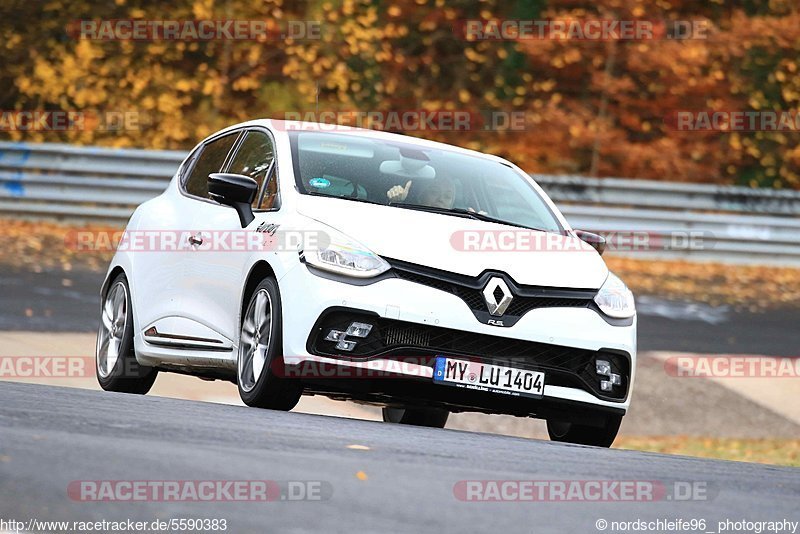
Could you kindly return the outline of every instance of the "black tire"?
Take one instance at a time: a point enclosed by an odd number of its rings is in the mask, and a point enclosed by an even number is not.
[[[295,407],[302,395],[302,387],[298,381],[276,375],[282,364],[282,311],[280,295],[276,281],[271,277],[265,279],[253,290],[241,319],[239,345],[237,361],[237,383],[240,397],[247,406],[287,411]],[[259,317],[263,322],[256,324],[260,312],[254,308],[263,304],[260,300],[266,297],[269,308],[269,319]],[[248,338],[244,328],[250,328],[248,321],[254,319],[252,326],[255,332],[248,334],[256,343],[246,343]],[[264,344],[262,327],[267,326],[269,337]],[[257,363],[263,356],[263,362],[256,378]],[[266,348],[258,349],[262,344]]]
[[[547,425],[549,436],[552,441],[564,442],[609,448],[613,443],[618,433],[622,420],[622,416],[618,415],[609,415],[602,426],[591,426],[552,420],[547,420]]]
[[[384,407],[382,411],[384,422],[438,428],[444,428],[449,415],[449,411],[436,408],[406,408]]]
[[[133,341],[133,310],[129,285],[124,274],[118,274],[111,283],[103,296],[101,308],[101,318],[96,345],[96,376],[101,387],[107,391],[140,394],[146,394],[151,388],[159,372],[154,368],[140,365],[136,359]]]

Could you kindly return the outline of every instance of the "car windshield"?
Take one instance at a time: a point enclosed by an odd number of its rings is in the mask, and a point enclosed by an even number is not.
[[[500,222],[516,226],[560,233],[563,229],[549,207],[524,176],[509,166],[489,159],[448,150],[401,142],[381,140],[359,135],[310,131],[296,131],[290,133],[297,187],[302,194],[329,196],[349,200],[421,210]]]

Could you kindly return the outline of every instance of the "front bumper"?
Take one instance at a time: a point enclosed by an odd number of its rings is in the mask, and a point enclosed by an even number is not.
[[[636,320],[630,326],[616,326],[608,323],[594,310],[586,308],[540,308],[529,311],[512,326],[503,328],[480,323],[463,300],[453,294],[410,281],[392,277],[363,285],[352,285],[315,274],[301,263],[279,280],[283,304],[283,329],[284,361],[288,369],[298,366],[329,371],[311,376],[301,372],[299,376],[307,385],[306,390],[340,398],[347,398],[382,404],[417,404],[446,407],[454,411],[467,410],[540,416],[553,412],[586,413],[624,413],[628,408],[635,375],[636,345]],[[543,399],[532,399],[443,387],[433,383],[433,358],[438,354],[467,357],[494,362],[501,356],[505,364],[544,370],[546,377]],[[326,350],[318,341],[324,337],[327,318],[335,315],[353,313],[373,318],[386,333],[387,325],[417,332],[400,343],[389,347],[372,344],[369,350],[350,352]],[[572,380],[558,367],[601,352],[627,361],[624,394],[613,399],[586,385],[592,378],[584,372],[580,380]],[[531,350],[544,350],[545,361]],[[573,365],[576,377],[580,374],[581,366]],[[418,332],[428,333],[428,338],[420,338]]]

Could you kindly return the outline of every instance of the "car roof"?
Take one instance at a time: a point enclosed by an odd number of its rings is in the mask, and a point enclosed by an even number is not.
[[[210,138],[227,131],[245,127],[262,126],[270,128],[275,133],[282,132],[286,133],[295,131],[300,132],[307,131],[311,132],[332,133],[357,136],[415,145],[432,149],[445,150],[482,158],[508,165],[512,165],[510,162],[498,156],[449,144],[425,139],[408,135],[355,127],[314,122],[271,119],[255,119],[250,121],[236,124],[214,133]]]

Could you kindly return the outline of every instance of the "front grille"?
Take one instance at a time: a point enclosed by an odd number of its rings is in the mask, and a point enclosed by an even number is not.
[[[401,359],[405,357],[432,356],[439,354],[474,358],[488,363],[547,371],[548,384],[582,388],[601,397],[616,400],[624,398],[630,369],[629,359],[625,356],[614,352],[590,350],[496,336],[383,318],[355,310],[341,309],[332,309],[322,315],[309,338],[308,349],[314,354],[354,359],[367,359],[377,356]],[[333,341],[325,341],[326,334],[331,330],[345,331],[352,321],[366,322],[374,326],[366,338],[351,338],[358,343],[353,350],[348,352],[337,351]],[[609,360],[616,372],[624,376],[622,387],[610,394],[599,390],[599,379],[595,372],[595,362],[597,358]]]
[[[402,270],[396,268],[393,272],[398,277],[412,282],[430,286],[444,291],[450,291],[454,284],[446,281],[440,280],[410,271]]]
[[[520,317],[529,311],[538,308],[567,307],[580,308],[589,307],[597,291],[588,289],[556,288],[518,285],[509,277],[503,273],[486,272],[478,277],[471,277],[420,266],[397,260],[387,260],[392,266],[394,275],[401,279],[424,285],[456,295],[475,313],[488,313],[488,308],[482,292],[487,282],[494,276],[502,277],[510,288],[514,298],[503,316]],[[499,300],[501,294],[494,296]]]
[[[481,291],[457,285],[452,285],[453,292],[466,303],[469,308],[473,310],[488,311]]]
[[[381,340],[385,348],[390,350],[405,347],[426,349],[467,356],[475,356],[493,360],[514,360],[539,366],[572,371],[579,371],[593,355],[593,351],[526,341],[443,328],[421,325],[399,321],[380,319],[379,326]],[[393,342],[400,339],[409,341],[399,343]]]
[[[513,300],[506,311],[506,315],[521,316],[533,309],[538,308],[573,307],[583,308],[589,306],[591,299],[585,299],[547,298],[540,297],[530,298],[519,297]]]

